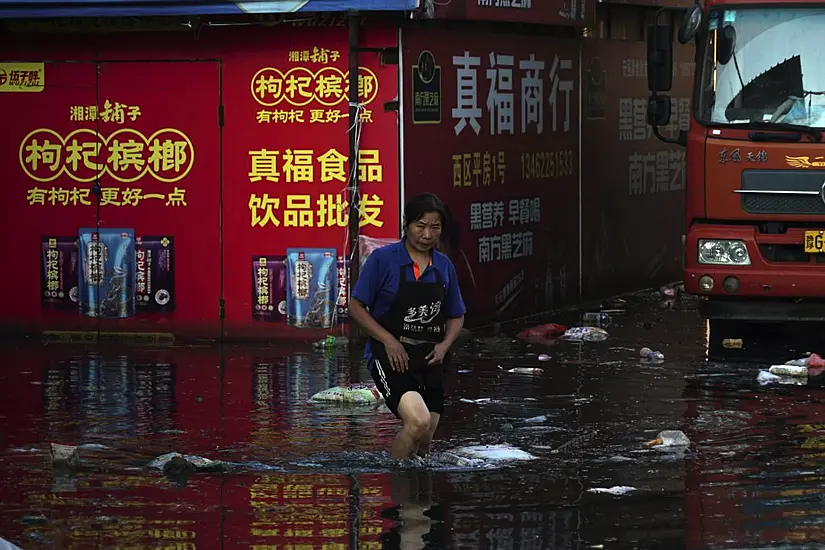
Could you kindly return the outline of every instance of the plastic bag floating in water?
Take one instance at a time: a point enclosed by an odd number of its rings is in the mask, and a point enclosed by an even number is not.
[[[500,445],[480,445],[463,447],[450,451],[451,454],[462,457],[479,460],[486,462],[501,462],[531,460],[538,458],[520,449],[504,444]]]
[[[332,387],[314,394],[309,401],[312,403],[336,403],[359,404],[367,404],[369,405],[384,402],[383,397],[374,384],[355,384],[345,387]]]
[[[614,486],[610,488],[594,488],[588,489],[588,492],[609,494],[618,496],[626,494],[636,490],[634,487],[626,486]]]
[[[58,465],[75,466],[78,460],[77,445],[68,445],[56,443],[50,443],[50,453],[53,464]]]
[[[603,341],[608,338],[608,333],[603,329],[596,327],[575,327],[568,330],[564,333],[564,339],[585,342],[594,342]]]
[[[185,455],[175,452],[171,452],[157,457],[150,462],[147,467],[160,470],[167,474],[171,473],[175,474],[196,472],[194,471],[218,472],[225,471],[227,467],[225,463],[221,461],[217,461],[194,455]]]

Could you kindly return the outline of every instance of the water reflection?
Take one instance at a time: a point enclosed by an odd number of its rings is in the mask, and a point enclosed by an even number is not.
[[[382,511],[382,515],[393,520],[396,524],[380,537],[385,549],[417,550],[427,548],[444,548],[446,541],[444,529],[444,514],[441,506],[434,501],[433,482],[433,473],[426,471],[412,471],[390,475],[391,498],[394,505]]]
[[[819,512],[823,496],[821,462],[825,452],[825,391],[818,387],[758,386],[754,377],[771,359],[746,355],[735,362],[705,357],[705,328],[685,304],[649,313],[653,299],[611,322],[609,341],[595,344],[527,347],[508,338],[480,339],[455,352],[458,369],[472,371],[447,377],[447,412],[436,436],[436,452],[466,445],[507,443],[540,457],[536,460],[488,471],[400,468],[387,461],[386,454],[399,424],[385,407],[346,408],[308,404],[311,394],[333,385],[369,379],[362,365],[349,356],[297,350],[246,348],[83,349],[64,346],[5,348],[0,374],[0,535],[24,548],[110,547],[308,549],[356,548],[577,549],[603,545],[607,548],[739,547],[806,542],[825,538]],[[197,473],[173,480],[145,465],[156,456],[174,451],[241,465],[224,473]],[[679,457],[647,449],[644,444],[662,429],[683,429],[694,443],[691,452]],[[49,442],[83,444],[77,469],[70,476],[53,471],[48,456]],[[663,350],[665,365],[641,365],[636,350],[643,344]],[[759,343],[787,359],[796,357],[801,345]],[[497,367],[544,367],[541,376],[514,376]],[[635,487],[629,495],[615,496],[587,491],[619,485]],[[537,353],[548,353],[552,359],[538,364]],[[462,402],[490,397],[495,403]]]

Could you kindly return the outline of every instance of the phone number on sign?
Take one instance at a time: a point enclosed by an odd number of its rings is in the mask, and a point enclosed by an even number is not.
[[[569,176],[573,175],[573,153],[570,149],[566,151],[550,151],[530,153],[522,153],[521,157],[522,173],[522,179],[546,179]]]

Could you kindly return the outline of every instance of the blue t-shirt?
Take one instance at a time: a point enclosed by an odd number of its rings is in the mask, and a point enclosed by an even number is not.
[[[367,259],[359,274],[352,296],[367,307],[374,318],[378,319],[387,312],[395,301],[399,286],[400,266],[406,266],[405,273],[408,281],[415,281],[413,261],[403,242],[399,241],[374,250]],[[431,264],[419,276],[419,282],[432,283],[437,281],[436,270],[440,276],[445,287],[445,295],[442,308],[448,318],[460,318],[466,313],[466,307],[460,292],[455,268],[449,258],[441,252],[434,250]],[[370,341],[368,338],[364,355],[369,364],[372,358]]]

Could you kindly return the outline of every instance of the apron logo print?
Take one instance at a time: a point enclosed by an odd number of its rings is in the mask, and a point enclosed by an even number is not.
[[[438,316],[441,310],[441,301],[435,301],[430,304],[407,308],[406,316],[404,318],[404,323],[412,323],[429,324]]]

